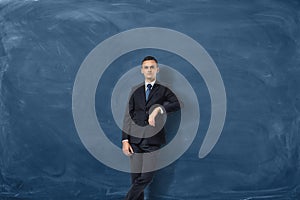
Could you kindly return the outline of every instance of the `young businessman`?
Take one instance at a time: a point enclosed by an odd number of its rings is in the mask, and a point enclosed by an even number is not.
[[[166,118],[162,117],[168,113],[176,111],[180,109],[180,104],[174,93],[169,89],[161,84],[156,80],[156,76],[159,71],[158,62],[153,56],[147,56],[142,61],[141,72],[145,78],[145,82],[137,86],[132,90],[125,115],[122,133],[122,149],[124,154],[130,157],[131,169],[131,177],[132,183],[125,200],[144,200],[144,190],[149,184],[153,178],[156,160],[155,151],[159,149],[166,141],[165,138],[164,123]]]

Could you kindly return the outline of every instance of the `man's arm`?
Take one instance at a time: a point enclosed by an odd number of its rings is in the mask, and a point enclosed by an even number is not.
[[[127,140],[128,142],[130,135],[129,135],[131,128],[131,122],[132,120],[131,115],[134,111],[134,99],[132,93],[130,93],[130,96],[127,107],[126,108],[123,122],[122,135],[122,141]]]
[[[167,113],[178,111],[180,108],[180,104],[176,96],[171,90],[167,88],[165,95],[166,96],[166,100],[163,106]]]
[[[165,94],[166,100],[163,106],[163,108],[160,106],[156,107],[151,113],[148,120],[149,125],[154,126],[155,126],[155,119],[158,114],[163,114],[165,109],[166,113],[174,112],[180,109],[180,104],[176,96],[170,89],[166,88],[166,90]]]
[[[125,114],[123,122],[122,135],[122,150],[125,155],[129,156],[133,154],[134,153],[132,148],[129,142],[130,138],[130,135],[129,135],[131,128],[131,122],[132,120],[131,115],[134,111],[134,100],[132,92],[130,94],[130,98],[128,102],[128,106],[126,107]]]
[[[148,121],[149,125],[154,127],[155,125],[155,119],[158,114],[162,114],[164,113],[162,108],[159,106],[157,107],[153,110],[149,116]]]

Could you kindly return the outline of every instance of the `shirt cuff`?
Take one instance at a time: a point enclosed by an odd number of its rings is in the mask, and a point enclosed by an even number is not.
[[[122,144],[124,142],[128,142],[129,140],[128,139],[124,139],[123,141],[122,139]]]
[[[164,114],[164,112],[162,108],[161,107],[157,107],[160,109],[160,114]]]

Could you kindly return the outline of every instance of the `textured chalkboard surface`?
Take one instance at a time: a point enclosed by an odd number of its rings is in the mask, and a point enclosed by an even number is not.
[[[202,45],[214,60],[222,76],[227,94],[227,115],[225,125],[219,141],[211,153],[203,159],[198,159],[198,151],[208,126],[210,114],[209,95],[202,79],[185,60],[171,53],[153,49],[128,53],[112,64],[101,81],[96,96],[96,108],[101,110],[101,105],[107,103],[108,98],[101,98],[101,93],[111,95],[113,89],[107,77],[119,77],[127,70],[138,65],[143,55],[151,53],[164,63],[177,69],[189,80],[197,93],[201,110],[201,121],[197,136],[191,147],[181,158],[171,165],[157,172],[157,176],[147,191],[147,199],[164,200],[171,199],[200,200],[233,200],[244,199],[295,200],[300,199],[300,91],[300,2],[296,0],[285,1],[273,0],[260,1],[218,0],[214,1],[204,0],[142,0],[130,1],[62,0],[58,1],[42,0],[0,0],[0,173],[0,199],[68,200],[73,199],[123,199],[129,186],[129,174],[111,169],[92,157],[80,141],[74,123],[72,113],[72,90],[76,74],[83,60],[93,48],[109,37],[126,30],[142,27],[162,27],[172,29],[188,35]],[[107,133],[114,132],[108,137],[116,144],[120,145],[120,131],[112,122],[112,118],[98,114],[99,121]],[[196,89],[195,84],[201,85]]]

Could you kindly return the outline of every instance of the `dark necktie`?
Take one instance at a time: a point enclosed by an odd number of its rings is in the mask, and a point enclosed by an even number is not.
[[[146,94],[146,101],[148,101],[148,99],[152,86],[153,85],[149,84],[147,85]]]

